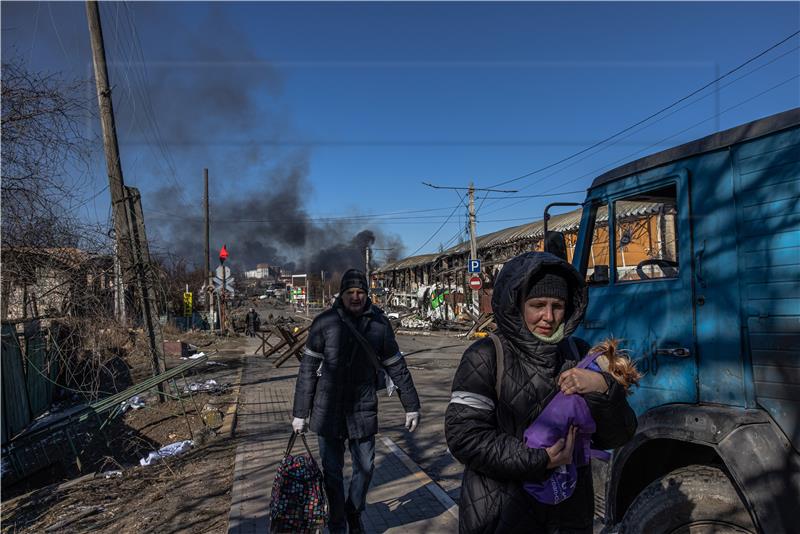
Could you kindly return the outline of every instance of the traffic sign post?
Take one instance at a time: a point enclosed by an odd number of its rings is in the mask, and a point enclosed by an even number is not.
[[[184,313],[184,317],[192,317],[193,313],[193,296],[192,292],[184,292],[183,297]]]
[[[227,283],[227,272],[231,269],[224,267],[224,261],[228,259],[228,253],[224,244],[219,252],[220,265],[222,272],[222,285],[220,289],[220,328],[221,332],[225,332],[226,328],[225,327],[225,295]]]
[[[468,262],[468,272],[471,273],[480,273],[481,271],[481,260],[479,259],[469,259]]]
[[[470,288],[474,291],[479,291],[482,287],[482,281],[480,277],[478,276],[472,276],[469,280],[469,284]]]

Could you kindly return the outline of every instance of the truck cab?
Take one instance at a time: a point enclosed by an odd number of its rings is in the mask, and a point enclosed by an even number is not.
[[[629,398],[640,422],[636,435],[627,445],[615,451],[610,462],[595,462],[596,489],[608,529],[623,532],[796,532],[800,491],[800,179],[800,107],[639,159],[597,177],[587,192],[572,262],[587,279],[590,296],[584,323],[576,335],[593,344],[610,337],[619,338],[644,376]]]

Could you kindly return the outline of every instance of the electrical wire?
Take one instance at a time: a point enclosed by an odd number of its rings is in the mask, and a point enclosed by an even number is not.
[[[718,113],[697,122],[688,127],[658,141],[644,148],[616,160],[600,168],[581,175],[560,184],[556,187],[562,187],[566,185],[588,177],[595,176],[603,172],[614,168],[621,163],[630,160],[643,152],[646,152],[660,145],[664,144],[671,139],[689,131],[724,114],[742,106],[796,79],[800,78],[800,73],[787,79],[757,94],[723,110]],[[488,214],[507,209],[524,201],[524,200],[506,205],[501,208],[488,212]]]
[[[413,252],[409,256],[414,256],[432,240],[442,229],[449,221],[456,212],[456,210],[462,205],[460,204],[455,207],[447,218],[428,239]]]
[[[696,90],[653,113],[647,117],[597,142],[590,146],[552,163],[517,177],[494,184],[490,187],[496,187],[515,182],[557,166],[604,144],[674,107],[748,65],[799,34],[800,30],[793,33],[732,69]]]

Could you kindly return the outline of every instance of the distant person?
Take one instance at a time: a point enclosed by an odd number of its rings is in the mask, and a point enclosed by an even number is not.
[[[252,306],[246,316],[246,335],[250,337],[255,337],[257,332],[260,328],[260,318],[258,314]]]
[[[635,414],[627,403],[625,388],[608,372],[575,367],[590,349],[586,342],[570,337],[583,319],[588,300],[586,285],[579,273],[566,261],[549,253],[529,252],[513,258],[504,265],[495,282],[492,303],[502,354],[499,364],[493,339],[483,339],[472,344],[465,352],[453,380],[451,399],[445,414],[445,433],[449,450],[465,467],[460,497],[459,533],[549,533],[592,534],[594,503],[591,468],[585,455],[586,445],[601,450],[619,447],[631,439],[637,426]],[[562,437],[549,446],[527,448],[525,432],[559,391],[566,395],[582,395],[590,413],[575,418],[560,429]],[[567,498],[548,500],[535,486],[564,471],[574,473],[572,492]]]
[[[399,349],[391,326],[383,311],[370,302],[366,275],[352,268],[343,274],[339,295],[331,308],[318,315],[311,325],[295,388],[292,425],[295,432],[305,432],[310,418],[310,429],[317,434],[330,512],[328,528],[331,534],[352,533],[365,532],[361,518],[374,468],[375,438],[378,428],[378,404],[376,392],[380,378],[387,373],[398,389],[400,400],[406,412],[405,428],[412,433],[419,423],[420,402],[410,373]],[[354,473],[346,495],[343,478],[345,440],[349,449]]]

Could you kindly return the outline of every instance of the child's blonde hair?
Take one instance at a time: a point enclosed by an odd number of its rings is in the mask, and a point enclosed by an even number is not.
[[[596,360],[599,367],[613,376],[617,382],[621,384],[628,394],[630,392],[630,387],[638,383],[642,376],[640,372],[636,369],[635,363],[631,360],[624,349],[618,348],[621,340],[613,338],[609,338],[593,346],[589,353],[600,353]]]

